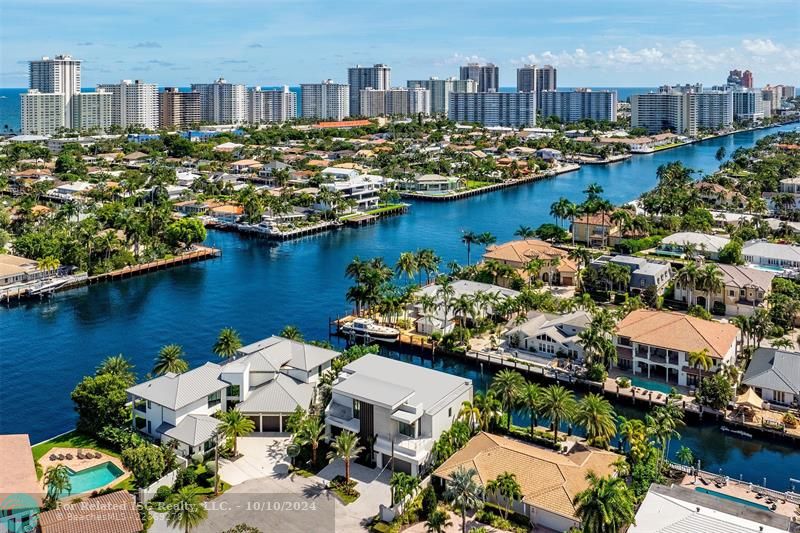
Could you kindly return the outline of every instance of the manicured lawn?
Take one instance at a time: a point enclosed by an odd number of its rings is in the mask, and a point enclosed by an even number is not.
[[[467,180],[466,181],[466,189],[469,190],[477,189],[478,188],[487,186],[492,184],[492,182],[485,181]]]
[[[654,152],[665,150],[673,148],[686,144],[688,144],[683,142],[679,142],[677,143],[673,143],[666,145],[659,146],[654,148]]]
[[[390,211],[399,208],[405,204],[390,204],[388,205],[382,206],[372,210],[367,211],[366,213],[375,215]]]
[[[73,431],[36,445],[32,447],[33,457],[37,461],[48,453],[51,449],[59,447],[72,448],[90,448],[103,453],[120,458],[120,453],[107,448],[100,444],[92,437],[78,433]]]
[[[122,490],[132,492],[136,490],[136,488],[134,485],[132,476],[128,477],[128,478],[117,484],[110,487],[115,490]]]
[[[360,494],[348,494],[343,491],[341,487],[336,487],[331,489],[337,496],[344,505],[348,505],[353,502],[357,500]]]

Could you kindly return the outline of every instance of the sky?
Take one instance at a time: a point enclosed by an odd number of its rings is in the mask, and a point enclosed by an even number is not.
[[[184,86],[223,77],[232,82],[263,86],[316,82],[327,78],[346,82],[347,66],[382,63],[392,66],[392,85],[404,86],[407,79],[458,76],[458,66],[469,61],[492,61],[500,67],[501,86],[515,85],[515,68],[524,63],[554,64],[558,69],[558,86],[652,87],[666,83],[722,84],[731,68],[751,69],[757,86],[780,83],[800,85],[800,0],[517,0],[251,0],[0,0],[0,87],[27,87],[27,61],[46,55],[68,54],[83,60],[83,87],[130,78],[159,84]]]

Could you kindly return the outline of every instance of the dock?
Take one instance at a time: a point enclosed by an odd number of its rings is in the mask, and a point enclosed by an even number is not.
[[[216,248],[201,246],[196,246],[194,250],[171,258],[157,260],[147,263],[128,266],[108,272],[92,276],[86,277],[86,283],[91,284],[118,279],[123,279],[176,266],[192,263],[221,256],[221,250]]]

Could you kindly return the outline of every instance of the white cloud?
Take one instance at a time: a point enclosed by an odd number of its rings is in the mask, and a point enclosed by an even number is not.
[[[485,58],[477,55],[465,55],[458,53],[453,53],[452,55],[436,63],[436,66],[465,65],[468,63],[485,63],[489,61]]]
[[[781,47],[777,45],[770,39],[743,39],[742,44],[743,48],[747,51],[757,55],[770,55],[781,51]]]

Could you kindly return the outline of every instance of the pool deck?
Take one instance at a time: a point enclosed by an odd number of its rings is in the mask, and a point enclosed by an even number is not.
[[[78,448],[53,448],[38,460],[45,472],[48,467],[62,464],[76,472],[108,462],[112,463],[120,469],[123,473],[120,477],[105,485],[80,494],[73,494],[61,500],[66,502],[89,492],[98,491],[118,484],[131,476],[131,472],[124,467],[120,459],[101,452],[99,452],[101,456],[99,459],[94,458],[90,459],[77,459]],[[49,457],[53,454],[57,456],[61,454],[71,454],[73,458],[69,459],[57,460],[51,461]],[[80,449],[80,451],[98,453],[97,450],[88,449]],[[47,489],[44,483],[44,475],[41,480],[43,491]]]
[[[707,490],[721,493],[757,504],[763,506],[770,507],[766,497],[757,498],[759,488],[749,483],[744,483],[737,480],[730,479],[723,486],[719,487],[714,483],[721,476],[710,477],[708,473],[704,473],[704,475],[698,478],[696,484],[694,475],[686,475],[682,481],[681,486],[694,490],[699,487]],[[798,516],[798,505],[779,499],[773,500],[777,508],[773,512],[787,517],[794,518]],[[708,482],[708,485],[702,483],[701,478]]]

